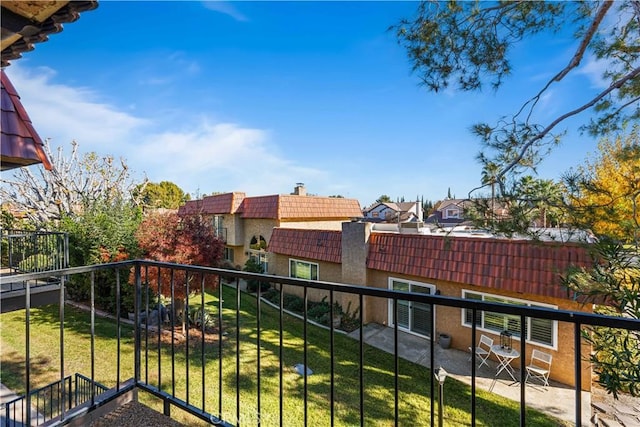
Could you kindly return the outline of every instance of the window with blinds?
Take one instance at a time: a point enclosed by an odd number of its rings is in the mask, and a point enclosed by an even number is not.
[[[520,338],[521,328],[519,316],[493,312],[476,310],[476,322],[477,328],[497,333],[508,331],[512,334],[514,338]],[[556,347],[557,327],[557,322],[552,320],[527,317],[525,325],[525,335],[527,342],[543,345],[554,348]],[[469,291],[463,291],[463,298],[481,301],[525,306],[551,308],[558,308],[555,306],[545,305],[532,302]],[[470,309],[463,309],[462,320],[463,326],[472,327],[473,311]]]

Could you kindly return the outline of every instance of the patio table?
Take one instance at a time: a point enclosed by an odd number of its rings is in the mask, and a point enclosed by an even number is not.
[[[520,357],[520,353],[516,350],[512,348],[510,349],[504,348],[500,345],[493,345],[490,350],[495,354],[497,358],[499,363],[495,377],[497,378],[502,371],[506,371],[511,378],[512,378],[514,382],[519,382],[514,375],[515,371],[511,366],[511,363],[516,359]]]

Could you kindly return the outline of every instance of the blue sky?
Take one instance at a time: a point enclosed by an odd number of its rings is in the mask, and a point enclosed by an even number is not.
[[[172,181],[191,194],[238,191],[253,195],[289,193],[297,182],[304,182],[309,193],[357,198],[364,208],[382,194],[412,200],[418,195],[434,200],[445,198],[448,188],[459,198],[480,183],[480,167],[475,158],[481,146],[468,130],[472,124],[483,121],[491,123],[512,112],[560,68],[567,64],[575,48],[569,33],[537,37],[518,46],[513,55],[514,74],[498,92],[463,93],[450,90],[435,95],[420,86],[404,51],[387,27],[415,13],[417,2],[122,2],[102,1],[97,10],[88,12],[6,69],[41,136],[70,152],[70,140],[75,139],[83,152],[91,151],[125,158],[137,178],[145,175],[152,181]],[[599,65],[588,58],[576,73],[544,96],[541,121],[567,111],[575,100],[584,98],[601,86]],[[572,121],[563,143],[539,168],[539,177],[556,179],[595,150],[596,141],[577,132],[578,121]]]

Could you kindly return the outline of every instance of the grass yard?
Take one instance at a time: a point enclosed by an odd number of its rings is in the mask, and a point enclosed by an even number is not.
[[[206,411],[217,415],[221,398],[223,418],[231,422],[236,421],[236,378],[239,378],[240,424],[255,425],[259,417],[264,426],[279,425],[279,315],[277,310],[262,303],[260,324],[261,336],[260,360],[261,414],[257,415],[257,303],[253,296],[242,293],[241,314],[238,330],[235,317],[236,289],[224,287],[223,292],[224,305],[223,320],[222,372],[219,371],[220,353],[217,337],[206,337],[204,364],[201,355],[201,335],[191,333],[188,347],[184,341],[174,344],[175,374],[171,373],[172,346],[169,338],[161,340],[159,352],[155,333],[143,338],[141,376],[151,384],[197,407],[204,405]],[[393,426],[394,406],[394,356],[365,344],[364,361],[364,409],[366,426]],[[359,425],[359,342],[335,333],[335,425]],[[60,378],[58,307],[51,306],[33,310],[31,315],[32,387],[42,386]],[[285,315],[283,338],[283,406],[284,426],[304,426],[304,378],[294,371],[293,365],[303,362],[303,321]],[[330,370],[329,331],[308,324],[308,365],[315,373],[308,377],[308,425],[330,425]],[[430,371],[424,367],[401,359],[399,363],[399,425],[417,426],[430,424]],[[2,314],[1,342],[2,356],[1,375],[3,384],[19,392],[24,391],[24,311]],[[81,373],[90,377],[90,318],[88,313],[68,308],[65,315],[65,374]],[[114,320],[96,319],[95,352],[96,356],[95,375],[97,381],[113,387],[116,380],[116,329]],[[476,421],[478,425],[519,426],[519,404],[489,392],[477,390]],[[445,425],[470,425],[470,387],[450,378],[445,383]],[[133,328],[123,326],[121,332],[121,380],[133,377]],[[557,426],[565,423],[534,410],[527,410],[527,424],[537,426]],[[217,295],[206,294],[205,304],[214,312],[218,303]],[[193,418],[185,418],[175,410],[173,416],[184,424],[194,425]],[[239,331],[239,371],[236,370],[236,348]],[[222,397],[218,392],[218,377],[222,377]],[[200,304],[199,298],[189,304]],[[148,353],[148,365],[143,364]]]

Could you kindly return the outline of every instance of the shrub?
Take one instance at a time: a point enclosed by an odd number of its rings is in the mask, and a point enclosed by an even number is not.
[[[55,263],[54,258],[49,255],[43,254],[36,254],[30,256],[23,260],[19,262],[18,266],[21,271],[29,272],[36,271],[50,270],[55,268]]]
[[[294,295],[285,294],[283,298],[283,304],[285,309],[299,313],[302,313],[304,310],[304,299]]]
[[[194,306],[189,308],[189,323],[199,328],[203,326],[204,322],[204,329],[210,329],[215,327],[216,322],[216,318],[215,314],[201,306]]]
[[[252,292],[256,292],[259,285],[261,292],[267,291],[270,287],[270,283],[268,282],[261,281],[257,279],[248,279],[247,282],[247,291]],[[243,271],[255,273],[264,273],[263,266],[256,260],[251,258],[246,261]]]

